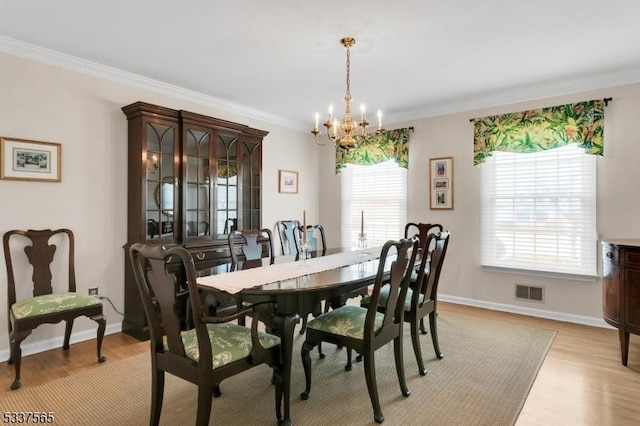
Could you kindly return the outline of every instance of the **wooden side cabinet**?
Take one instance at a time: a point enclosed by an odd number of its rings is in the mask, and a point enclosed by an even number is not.
[[[640,335],[640,239],[617,239],[602,241],[603,267],[603,316],[605,321],[619,330],[622,364],[626,366],[628,359],[630,333]]]

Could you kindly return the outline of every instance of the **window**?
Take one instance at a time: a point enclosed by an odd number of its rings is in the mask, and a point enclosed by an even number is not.
[[[596,157],[585,153],[584,149],[572,144],[558,148],[534,153],[493,152],[481,166],[481,264],[485,266],[567,274],[581,276],[597,276],[596,193]]]
[[[361,213],[364,217],[364,233],[366,234],[368,247],[382,246],[388,239],[397,239],[402,237],[407,219],[407,169],[398,166],[395,160],[390,160],[374,165],[360,165],[348,164],[342,171],[342,221],[341,242],[343,247],[356,247],[358,235],[360,231]]]

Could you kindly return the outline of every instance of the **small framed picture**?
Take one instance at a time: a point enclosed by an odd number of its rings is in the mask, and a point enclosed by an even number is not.
[[[298,194],[298,172],[294,171],[284,170],[279,170],[279,193],[289,193]]]
[[[453,209],[453,180],[454,176],[453,161],[453,157],[443,157],[439,158],[430,158],[430,209]]]
[[[0,137],[0,178],[7,180],[41,181],[48,182],[61,182],[61,144],[4,137]]]

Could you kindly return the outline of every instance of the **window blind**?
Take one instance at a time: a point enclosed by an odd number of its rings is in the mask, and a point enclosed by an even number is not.
[[[407,169],[398,166],[394,159],[373,165],[359,165],[349,164],[342,170],[342,214],[341,242],[344,247],[357,247],[357,239],[360,232],[361,214],[364,214],[364,233],[366,234],[368,247],[380,246],[390,239],[398,239],[402,237],[407,218]]]
[[[494,152],[481,167],[481,265],[526,270],[593,276],[597,275],[596,188],[596,156],[585,154],[584,150],[573,144],[559,148],[533,153]]]

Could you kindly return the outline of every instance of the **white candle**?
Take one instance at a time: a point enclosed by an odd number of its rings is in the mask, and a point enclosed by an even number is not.
[[[365,105],[363,104],[361,104],[360,109],[362,116],[362,121],[365,121],[366,116],[365,115]]]
[[[333,107],[331,103],[328,109],[328,120],[330,123],[332,119]]]
[[[378,122],[378,128],[381,129],[382,127],[382,114],[381,110],[378,110],[377,114]]]
[[[306,210],[303,210],[303,223],[302,238],[303,244],[306,240],[306,231],[307,227],[306,218]]]
[[[319,114],[317,111],[315,114],[315,125],[314,130],[318,130],[319,122]]]
[[[364,212],[362,209],[361,214],[361,222],[360,233],[362,237],[364,234]]]

